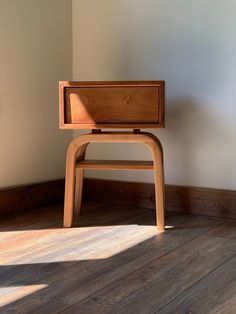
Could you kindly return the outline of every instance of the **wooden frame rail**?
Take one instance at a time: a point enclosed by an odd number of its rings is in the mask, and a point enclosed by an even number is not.
[[[68,149],[67,155],[66,168],[65,202],[64,213],[64,227],[71,227],[73,218],[74,209],[78,216],[80,214],[80,210],[82,198],[83,180],[83,170],[88,168],[103,169],[131,169],[154,170],[156,204],[156,214],[157,226],[159,231],[164,231],[164,211],[165,205],[164,182],[163,149],[160,141],[153,135],[149,133],[141,133],[137,134],[120,132],[114,133],[108,133],[84,134],[72,141]],[[149,148],[152,154],[153,161],[111,161],[108,162],[104,161],[87,161],[85,158],[86,149],[89,144],[94,142],[131,143],[139,143],[143,144]]]
[[[164,127],[165,90],[165,81],[144,81],[88,82],[68,82],[64,81],[59,83],[60,112],[60,128],[65,129],[92,129],[91,133],[82,135],[78,138],[72,141],[67,151],[65,194],[64,215],[64,226],[69,228],[72,224],[74,209],[78,215],[80,212],[83,182],[83,175],[84,169],[137,170],[153,170],[155,181],[156,209],[157,225],[159,231],[164,231],[164,205],[165,201],[164,190],[164,181],[163,150],[160,142],[153,134],[140,132],[140,128],[160,128]],[[147,146],[151,151],[153,161],[107,160],[86,160],[85,157],[87,146],[93,142],[98,142],[102,143],[107,142],[141,143]],[[105,132],[101,130],[110,128],[127,129],[133,129],[133,132]]]

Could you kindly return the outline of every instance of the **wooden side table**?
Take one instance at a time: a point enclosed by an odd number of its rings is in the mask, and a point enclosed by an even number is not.
[[[137,170],[153,170],[155,181],[156,213],[157,226],[159,231],[164,231],[165,227],[164,222],[165,195],[164,182],[163,150],[160,142],[157,137],[150,133],[140,131],[141,128],[159,128],[164,127],[164,81],[130,81],[126,82],[60,82],[60,128],[65,129],[92,129],[91,133],[81,135],[72,141],[68,148],[66,164],[65,198],[64,209],[64,227],[71,227],[74,211],[79,215],[81,206],[84,169]],[[89,160],[85,159],[87,145],[94,142],[127,143],[141,143],[147,146],[150,150],[152,154],[152,161],[111,160]],[[133,131],[101,131],[108,128],[123,129],[130,129]]]

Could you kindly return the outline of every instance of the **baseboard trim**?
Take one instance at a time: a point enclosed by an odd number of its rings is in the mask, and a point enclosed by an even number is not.
[[[19,186],[0,189],[0,215],[7,215],[24,211],[57,203],[63,201],[64,193],[64,187],[65,183],[64,179],[57,180],[39,183]]]
[[[171,211],[192,214],[211,216],[232,219],[236,219],[236,191],[207,188],[193,187],[170,185],[166,185],[166,207],[167,211]],[[126,204],[139,207],[155,208],[155,201],[154,184],[148,183],[127,182],[107,180],[86,178],[84,184],[84,199],[103,202]]]
[[[184,213],[210,216],[229,219],[236,219],[236,191],[207,188],[193,187],[170,185],[166,185],[166,207],[167,211],[171,211]],[[113,204],[127,204],[134,206],[148,208],[155,208],[155,201],[154,184],[148,183],[144,183],[117,181],[90,178],[85,178],[84,185],[83,200],[88,200],[92,201],[105,202]],[[64,179],[57,180],[8,188],[0,189],[0,216],[7,215],[24,211],[57,203],[62,202],[64,197]]]

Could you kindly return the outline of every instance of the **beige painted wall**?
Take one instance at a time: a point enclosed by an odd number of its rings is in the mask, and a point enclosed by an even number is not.
[[[72,132],[60,131],[58,127],[58,81],[62,79],[72,79],[72,26],[71,18],[72,12],[71,1],[67,0],[0,0],[0,7],[0,187],[43,181],[63,177],[64,173],[65,157],[66,148],[72,136]]]
[[[166,130],[154,131],[160,138],[164,144],[166,180],[169,184],[200,186],[232,189],[236,189],[236,125],[235,121],[236,111],[236,90],[235,86],[236,66],[236,42],[235,38],[236,20],[236,1],[232,0],[174,0],[101,0],[97,1],[87,0],[73,0],[73,76],[75,80],[100,80],[165,79],[167,87],[166,118]],[[89,156],[115,158],[149,158],[149,153],[136,145],[115,145],[91,146]],[[152,181],[152,174],[140,172],[91,172],[88,176],[127,180]]]

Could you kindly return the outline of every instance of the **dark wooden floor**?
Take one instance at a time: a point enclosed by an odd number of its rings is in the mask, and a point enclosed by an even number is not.
[[[236,222],[198,216],[171,214],[166,219],[167,231],[157,234],[153,210],[114,206],[96,203],[85,203],[80,222],[70,229],[62,229],[62,206],[60,205],[2,219],[0,226],[0,313],[89,313],[209,313],[236,314]]]

